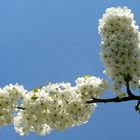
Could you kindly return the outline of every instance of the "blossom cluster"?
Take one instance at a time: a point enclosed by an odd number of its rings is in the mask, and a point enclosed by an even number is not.
[[[127,79],[129,78],[130,85],[134,88],[138,87],[138,82],[140,78],[140,54],[139,50],[140,40],[140,34],[138,30],[138,26],[137,26],[132,13],[131,14],[131,10],[126,7],[116,7],[118,8],[111,7],[113,8],[108,8],[103,16],[99,21],[99,32],[101,36],[102,40],[101,45],[101,56],[103,60],[104,64],[106,68],[105,72],[109,77],[113,79],[114,83],[114,89],[118,94],[119,92],[120,94],[122,85],[125,85]]]
[[[14,119],[14,126],[17,132],[21,134],[22,135],[28,134],[29,132],[33,132],[37,133],[41,135],[46,135],[50,133],[53,129],[56,130],[61,131],[67,128],[82,124],[87,122],[92,113],[95,109],[96,108],[96,104],[95,103],[91,104],[86,104],[86,100],[92,99],[90,98],[93,97],[97,97],[101,96],[103,92],[107,87],[107,82],[93,76],[86,76],[84,77],[78,78],[76,81],[76,86],[71,86],[71,84],[69,83],[59,83],[53,84],[49,83],[47,86],[43,86],[43,87],[34,91],[35,92],[31,91],[26,94],[23,95],[22,106],[22,107],[26,109],[20,111]]]
[[[16,108],[18,105],[18,99],[20,99],[23,95],[24,93],[25,95],[26,91],[23,87],[23,86],[17,84],[15,85],[9,84],[11,85],[5,86],[2,90],[0,87],[0,126],[6,125],[11,123],[13,119],[14,115],[14,112],[18,110]]]

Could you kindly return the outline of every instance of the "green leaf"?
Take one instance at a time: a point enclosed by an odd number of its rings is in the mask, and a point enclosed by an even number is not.
[[[35,94],[30,98],[33,100],[39,99],[38,98]]]
[[[126,97],[126,93],[122,92],[124,93],[119,94],[119,98],[121,98]]]
[[[40,84],[39,90],[40,89],[42,89],[43,85],[44,84]]]
[[[38,88],[35,88],[31,90],[35,93],[38,92]]]
[[[50,83],[47,79],[46,82],[47,85]]]
[[[88,75],[84,75],[85,80],[86,79],[91,77],[91,75],[87,74]]]

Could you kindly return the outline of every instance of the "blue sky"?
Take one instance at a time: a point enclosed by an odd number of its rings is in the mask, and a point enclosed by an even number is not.
[[[102,15],[106,8],[114,6],[128,6],[133,12],[138,25],[140,25],[139,9],[140,1],[128,0],[61,0],[0,0],[0,78],[0,85],[2,87],[10,83],[18,83],[22,84],[29,90],[40,85],[40,83],[45,83],[46,79],[52,82],[70,82],[74,85],[74,80],[78,77],[87,74],[98,76],[102,78],[108,78],[101,72],[104,70],[102,62],[99,55],[100,49],[99,45],[101,40],[98,34],[98,20]],[[43,137],[33,134],[23,137],[20,136],[14,131],[13,126],[7,126],[0,129],[0,137],[4,140],[12,139],[23,140],[59,140],[109,140],[138,140],[140,135],[140,115],[135,112],[134,108],[135,102],[128,102],[130,103],[112,104],[98,104],[98,107],[87,124],[81,126],[68,129],[63,132],[52,132],[50,135]],[[106,94],[110,94],[107,91]]]

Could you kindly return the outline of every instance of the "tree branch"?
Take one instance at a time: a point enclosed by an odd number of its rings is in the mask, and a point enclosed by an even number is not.
[[[123,102],[135,100],[140,101],[140,96],[138,96],[132,95],[134,96],[122,97],[121,98],[119,97],[111,98],[107,99],[93,98],[90,100],[85,103],[91,104],[89,103],[106,103],[117,102],[115,103],[119,102]]]
[[[127,95],[129,96],[125,97],[121,97],[121,98],[117,96],[118,97],[106,99],[94,98],[94,97],[90,100],[86,102],[87,104],[94,103],[105,103],[116,102],[114,103],[123,102],[135,100],[138,101],[137,105],[135,107],[136,110],[139,110],[140,102],[140,96],[137,96],[132,93],[130,89],[129,83],[132,79],[133,78],[129,75],[128,75],[124,77],[124,79],[126,83],[126,87]]]

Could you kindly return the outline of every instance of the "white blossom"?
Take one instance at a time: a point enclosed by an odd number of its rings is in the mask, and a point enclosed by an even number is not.
[[[17,84],[13,85],[11,84],[7,86],[6,86],[2,89],[0,89],[0,126],[6,125],[11,123],[14,115],[12,114],[16,111],[16,107],[18,106],[18,99],[19,99],[25,94],[26,90],[24,90],[23,86],[21,86]]]
[[[25,135],[29,133],[29,132],[33,132],[37,133],[41,135],[46,135],[50,133],[53,129],[60,131],[61,131],[67,128],[75,126],[80,125],[87,122],[95,108],[96,108],[96,104],[86,104],[86,100],[88,100],[92,98],[93,97],[97,97],[101,96],[103,91],[107,88],[107,82],[98,78],[91,76],[86,76],[84,77],[78,78],[76,81],[76,86],[71,86],[71,84],[69,83],[59,83],[53,84],[49,83],[49,85],[45,86],[44,86],[40,89],[38,89],[34,92],[31,91],[24,95],[23,96],[22,104],[21,106],[26,109],[25,110],[21,110],[14,119],[14,126],[17,132],[21,135]],[[85,92],[84,94],[82,93]]]
[[[140,44],[140,34],[138,30],[138,26],[137,26],[132,13],[131,14],[131,10],[126,7],[116,7],[118,8],[111,7],[113,8],[108,8],[103,16],[99,21],[99,32],[102,38],[101,47],[102,48],[101,52],[101,56],[103,60],[104,64],[106,68],[105,73],[114,80],[114,82],[119,84],[121,84],[114,87],[115,91],[120,92],[121,90],[122,85],[125,85],[125,78],[129,76],[130,77],[131,77],[130,85],[134,88],[138,87],[138,81],[140,78],[140,54],[139,50]]]

